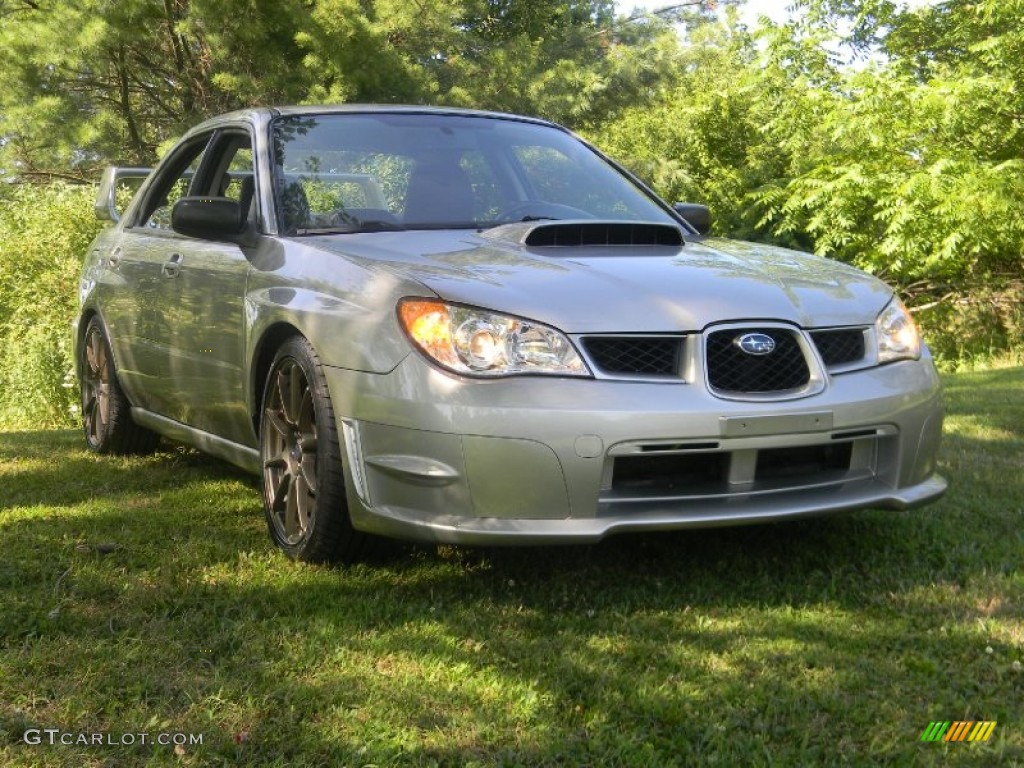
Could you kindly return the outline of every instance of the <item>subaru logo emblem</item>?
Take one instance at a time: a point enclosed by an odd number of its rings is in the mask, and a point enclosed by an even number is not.
[[[767,355],[773,352],[776,346],[776,342],[772,337],[762,333],[749,333],[736,337],[734,343],[744,352],[750,355],[759,356]]]

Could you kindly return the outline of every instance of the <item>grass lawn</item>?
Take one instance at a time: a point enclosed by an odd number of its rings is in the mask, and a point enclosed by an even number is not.
[[[476,549],[394,546],[372,563],[344,570],[290,563],[270,546],[254,480],[198,453],[170,447],[150,458],[125,460],[90,456],[76,431],[0,433],[0,764],[5,766],[238,765],[629,765],[1024,765],[1024,368],[947,376],[948,418],[941,468],[953,485],[940,504],[908,513],[872,511],[782,525],[614,538],[594,548]],[[920,735],[935,720],[991,720],[999,723],[986,743],[923,743]],[[163,734],[201,735],[203,744],[142,744]],[[59,744],[95,733],[116,744]],[[40,744],[24,743],[29,729],[38,729]]]

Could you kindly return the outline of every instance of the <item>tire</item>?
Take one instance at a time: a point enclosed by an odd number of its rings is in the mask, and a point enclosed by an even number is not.
[[[362,556],[372,537],[353,528],[347,506],[344,473],[335,418],[325,378],[318,357],[307,339],[297,336],[286,341],[279,349],[270,368],[263,392],[260,429],[261,488],[265,513],[271,538],[289,557],[308,562],[353,562]]]
[[[89,449],[101,454],[140,455],[152,453],[159,443],[159,435],[135,423],[131,417],[130,404],[119,385],[110,345],[100,320],[94,316],[87,325],[80,351],[82,426]]]

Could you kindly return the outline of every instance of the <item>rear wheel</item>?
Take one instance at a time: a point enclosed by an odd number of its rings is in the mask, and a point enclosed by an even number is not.
[[[347,507],[344,476],[335,418],[322,368],[312,346],[302,337],[293,337],[283,344],[274,359],[265,384],[260,426],[260,452],[264,509],[272,538],[292,558],[314,562],[355,560],[360,556],[369,536],[353,529]]]
[[[147,454],[154,451],[159,441],[159,435],[138,425],[132,420],[129,403],[118,382],[111,349],[102,326],[97,317],[92,317],[87,325],[80,354],[82,423],[87,444],[95,452],[107,454]]]

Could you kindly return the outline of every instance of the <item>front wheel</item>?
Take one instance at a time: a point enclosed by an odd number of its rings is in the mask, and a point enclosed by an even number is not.
[[[266,381],[260,424],[260,452],[264,509],[272,538],[290,557],[310,562],[352,561],[358,558],[370,536],[353,529],[347,508],[344,475],[334,413],[322,368],[314,350],[305,338],[294,337],[281,346],[275,357]]]

